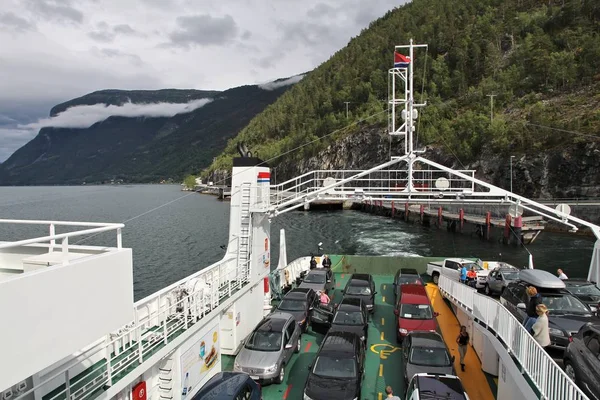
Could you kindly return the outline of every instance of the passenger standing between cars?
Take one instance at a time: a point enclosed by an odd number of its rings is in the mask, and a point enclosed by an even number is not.
[[[464,360],[469,342],[469,335],[466,329],[466,326],[461,326],[459,335],[456,340],[458,347],[460,359],[461,370],[464,372],[465,370],[465,365]]]
[[[310,270],[312,270],[316,268],[317,268],[317,264],[316,260],[314,256],[311,256],[310,263]]]
[[[548,309],[544,304],[540,304],[536,306],[536,310],[538,317],[535,323],[533,324],[532,329],[534,339],[545,349],[551,344],[549,332]]]
[[[536,288],[532,286],[529,286],[526,291],[529,298],[529,302],[527,305],[526,311],[527,315],[523,323],[526,330],[530,332],[531,328],[536,321],[538,317],[536,309],[537,306],[542,303],[542,299],[541,295],[537,292]]]
[[[331,261],[327,254],[326,256],[325,254],[323,261],[322,262],[323,267],[326,268],[331,268]]]
[[[459,278],[461,283],[466,283],[467,275],[467,269],[465,265],[462,265],[462,267],[460,271],[460,278]]]
[[[475,287],[476,284],[477,274],[475,270],[475,267],[471,267],[471,268],[467,273],[467,284],[470,286]]]
[[[329,296],[324,292],[326,291],[320,291],[316,294],[319,296],[320,302],[322,304],[329,304],[330,300]]]
[[[385,390],[387,395],[387,399],[396,400],[400,400],[400,398],[399,397],[394,395],[391,386],[387,386]]]
[[[567,280],[568,278],[568,276],[564,273],[562,269],[558,269],[557,272],[558,278],[562,280]]]

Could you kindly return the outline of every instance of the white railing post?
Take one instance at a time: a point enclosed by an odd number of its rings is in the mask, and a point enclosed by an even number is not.
[[[49,227],[49,234],[52,238],[55,234],[55,226],[54,224],[50,224]],[[52,239],[50,240],[49,253],[53,252],[54,247],[56,243],[56,239]]]
[[[62,263],[65,265],[69,264],[68,252],[69,238],[67,235],[66,237],[64,237],[61,244],[62,246]]]
[[[184,321],[184,329],[188,330],[188,316],[189,306],[188,308],[189,299],[191,295],[189,294],[181,301],[183,301],[183,305]]]
[[[138,348],[138,359],[140,364],[143,363],[143,356],[142,351],[143,353],[142,342],[142,326],[140,326],[139,315],[139,311],[137,307],[135,307],[134,310],[134,326],[135,331],[134,335],[137,342]]]
[[[108,334],[105,338],[105,357],[106,361],[107,377],[107,384],[108,386],[112,386],[112,376],[111,355],[111,349],[110,334]]]
[[[121,228],[117,228],[117,248],[120,249],[122,248],[122,235]]]
[[[66,400],[70,400],[71,396],[70,378],[68,369],[66,369],[65,372],[65,388]]]

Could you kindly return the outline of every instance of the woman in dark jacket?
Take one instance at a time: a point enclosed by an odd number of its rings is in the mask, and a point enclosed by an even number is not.
[[[312,270],[316,268],[317,268],[317,264],[316,260],[314,256],[311,256],[310,263],[310,270]]]
[[[529,286],[526,291],[529,297],[529,301],[527,305],[526,311],[527,315],[524,321],[524,326],[527,331],[530,332],[533,325],[537,320],[538,316],[536,309],[538,305],[542,304],[542,297],[537,291],[535,287]]]

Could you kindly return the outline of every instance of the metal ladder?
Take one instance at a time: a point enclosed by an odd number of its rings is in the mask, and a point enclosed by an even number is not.
[[[173,367],[174,362],[172,358],[168,358],[163,361],[159,366],[158,387],[159,398],[165,400],[172,400],[174,397]]]
[[[237,265],[236,278],[239,288],[243,281],[247,281],[249,278],[249,271],[250,249],[251,245],[250,241],[251,217],[250,206],[251,208],[251,190],[250,183],[243,183],[240,188],[241,201],[240,202],[240,231],[238,239],[238,248]]]

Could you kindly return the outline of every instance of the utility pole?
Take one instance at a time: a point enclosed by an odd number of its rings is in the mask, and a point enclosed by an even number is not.
[[[490,96],[490,121],[493,122],[493,109],[494,111],[493,104],[493,98],[498,95],[495,94],[487,95],[489,98]]]
[[[512,194],[513,190],[513,168],[512,166],[513,162],[512,162],[515,157],[511,155],[510,158],[510,191]]]
[[[348,112],[349,114],[348,107],[349,103],[352,103],[350,102],[344,102],[346,106],[346,119],[348,119]]]

